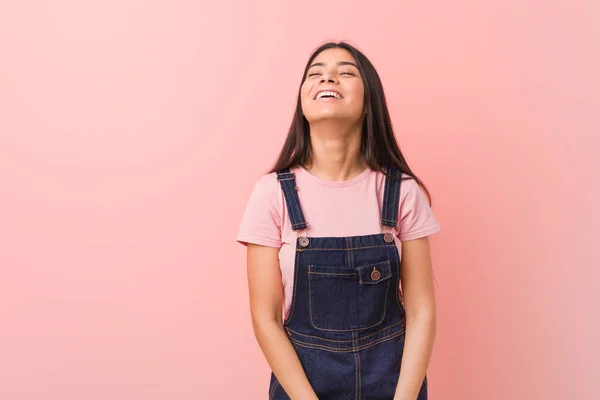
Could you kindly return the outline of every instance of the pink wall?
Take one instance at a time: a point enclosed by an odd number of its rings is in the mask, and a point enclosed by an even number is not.
[[[439,330],[430,372],[432,398],[449,400],[564,399],[599,399],[600,258],[597,251],[600,166],[595,156],[599,142],[600,7],[597,1],[529,1],[389,2],[369,9],[363,1],[106,1],[102,2],[25,0],[0,2],[0,398],[8,400],[53,399],[266,399],[268,368],[254,340],[249,316],[243,248],[234,242],[239,220],[253,181],[269,167],[281,145],[292,114],[300,73],[311,50],[326,39],[348,39],[366,52],[382,75],[397,134],[410,162],[432,191],[434,212],[445,230],[432,241],[439,303]]]

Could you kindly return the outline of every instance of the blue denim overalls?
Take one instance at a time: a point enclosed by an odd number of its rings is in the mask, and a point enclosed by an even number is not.
[[[362,236],[344,237],[298,237],[296,245],[295,272],[292,302],[289,314],[284,323],[285,330],[297,354],[310,383],[320,400],[393,400],[399,376],[404,343],[405,325],[405,313],[399,288],[400,258],[392,233],[377,233]],[[277,172],[277,178],[282,188],[293,231],[308,228],[300,205],[294,174],[288,169]],[[386,178],[381,218],[381,225],[393,227],[397,225],[401,180]],[[290,399],[272,372],[268,399]],[[425,377],[417,400],[427,400],[427,379]],[[399,178],[401,172],[393,168],[389,174]]]

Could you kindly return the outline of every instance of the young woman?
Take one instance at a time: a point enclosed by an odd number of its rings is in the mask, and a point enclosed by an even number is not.
[[[394,136],[380,78],[370,61],[354,47],[343,43],[326,43],[313,53],[304,71],[294,118],[284,146],[272,171],[257,181],[245,210],[237,240],[247,246],[247,265],[252,321],[257,340],[272,371],[268,399],[319,399],[352,400],[365,399],[427,400],[427,371],[435,334],[435,302],[428,236],[441,230],[430,208],[428,191],[407,165]]]

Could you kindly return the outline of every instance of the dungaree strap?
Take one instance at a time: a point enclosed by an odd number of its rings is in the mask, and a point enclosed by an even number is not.
[[[277,178],[281,186],[284,196],[292,228],[293,231],[297,230],[306,229],[308,225],[305,220],[300,203],[297,190],[295,175],[289,168],[277,171]]]
[[[388,168],[388,175],[386,178],[384,194],[381,217],[381,224],[390,227],[397,227],[399,223],[398,218],[399,201],[400,197],[401,177],[402,173],[399,169],[395,167]]]

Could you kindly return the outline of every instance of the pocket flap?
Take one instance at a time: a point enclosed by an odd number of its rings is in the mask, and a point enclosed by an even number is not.
[[[356,280],[357,272],[355,268],[339,267],[321,266],[310,265],[308,268],[308,273],[311,279],[321,279],[333,278],[348,279],[352,279]]]
[[[358,270],[361,284],[377,284],[381,282],[385,281],[391,278],[391,266],[390,261],[385,261],[377,263],[369,264],[364,266],[358,267]]]

